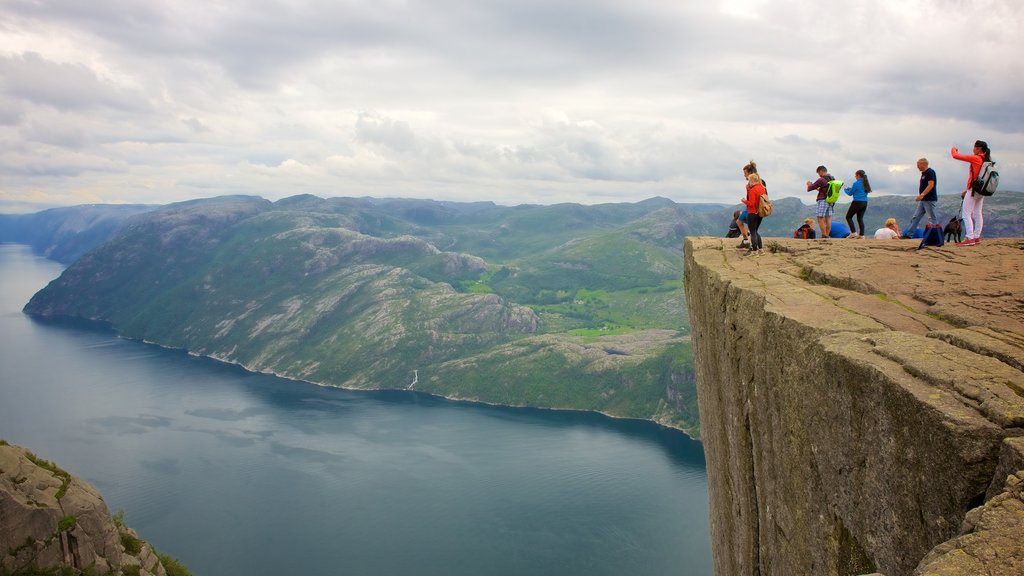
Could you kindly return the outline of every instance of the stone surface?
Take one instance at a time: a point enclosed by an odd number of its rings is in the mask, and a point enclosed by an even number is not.
[[[952,576],[976,574],[990,576],[1019,576],[1024,574],[1024,469],[1007,478],[1004,491],[993,498],[982,507],[971,510],[966,516],[959,536],[938,546],[927,555],[915,572],[915,576]]]
[[[142,543],[139,554],[126,553],[122,544],[122,532],[138,538],[131,530],[116,524],[98,492],[90,485],[20,447],[0,442],[0,573],[35,568],[47,569],[64,566],[80,570],[92,569],[97,573],[122,574],[121,568],[141,564],[140,576],[165,576],[165,571],[149,544]]]
[[[768,255],[749,259],[723,239],[689,238],[685,246],[685,283],[693,334],[703,439],[708,468],[713,550],[717,574],[763,576],[797,574],[855,575],[876,572],[894,576],[911,574],[931,549],[959,535],[966,514],[1002,487],[1016,460],[1015,437],[1024,435],[1024,243],[1017,239],[987,240],[977,247],[916,249],[915,241],[829,240],[768,240]],[[992,553],[983,562],[999,562],[1005,556]],[[971,532],[981,540],[991,531]],[[1000,507],[1012,516],[1012,506]]]

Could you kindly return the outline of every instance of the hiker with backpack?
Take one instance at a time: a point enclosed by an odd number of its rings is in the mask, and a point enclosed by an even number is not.
[[[919,204],[909,226],[900,236],[904,239],[912,238],[919,223],[927,211],[929,224],[936,224],[940,221],[936,218],[935,207],[937,200],[937,181],[935,171],[929,167],[929,161],[925,158],[920,158],[917,162],[917,167],[921,173],[919,184],[919,193],[915,200]]]
[[[794,231],[793,237],[801,239],[816,239],[816,234],[814,228],[814,220],[810,218],[806,218],[801,226]]]
[[[740,248],[750,248],[749,224],[748,219],[749,212],[746,210],[742,210],[737,221],[738,227],[743,237],[738,246]],[[745,184],[749,184],[749,176],[752,174],[757,174],[757,167],[755,162],[752,160],[742,168]],[[766,188],[766,184],[762,179],[761,184]]]
[[[965,240],[956,243],[955,246],[970,246],[979,244],[983,223],[982,208],[985,195],[990,195],[993,190],[986,190],[989,178],[982,179],[983,167],[988,168],[987,172],[991,172],[993,163],[987,142],[979,140],[974,143],[973,154],[967,155],[960,154],[957,147],[951,148],[951,154],[954,159],[969,162],[969,176],[966,188],[961,195],[963,199],[962,212],[964,226]]]
[[[867,176],[865,170],[857,170],[855,173],[855,181],[851,187],[846,188],[846,194],[852,196],[853,200],[846,215],[846,221],[851,231],[847,238],[859,238],[864,239],[866,231],[864,221],[864,216],[868,202],[868,195],[871,191],[871,187]],[[858,235],[853,220],[853,216],[856,216],[860,231]]]
[[[759,176],[755,171],[748,175],[747,194],[745,198],[741,198],[741,202],[747,207],[748,215],[748,224],[750,236],[750,251],[747,255],[758,257],[764,254],[761,236],[758,231],[762,218],[758,211],[761,203],[761,197],[766,194],[766,190]]]
[[[827,172],[826,167],[822,165],[817,167],[816,172],[819,178],[812,183],[809,179],[807,182],[807,192],[817,191],[816,204],[816,213],[819,229],[821,233],[821,238],[828,238],[831,227],[831,217],[834,211],[834,200],[831,204],[827,200],[829,193],[829,183],[835,179]]]

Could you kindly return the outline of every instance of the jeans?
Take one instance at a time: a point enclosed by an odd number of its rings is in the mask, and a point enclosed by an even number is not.
[[[923,216],[927,211],[929,223],[936,224],[938,221],[935,214],[935,207],[936,201],[929,201],[923,200],[918,202],[917,209],[908,228],[906,228],[903,234],[905,236],[912,236]]]

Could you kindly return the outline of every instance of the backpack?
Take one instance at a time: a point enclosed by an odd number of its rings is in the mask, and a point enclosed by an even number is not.
[[[972,195],[977,194],[983,196],[990,196],[994,194],[998,186],[999,180],[999,175],[995,168],[995,162],[983,162],[977,178],[972,183]]]
[[[815,231],[810,227],[808,225],[804,224],[794,232],[793,237],[800,239],[815,239],[816,235]]]
[[[833,179],[827,183],[827,191],[825,200],[828,204],[833,205],[837,202],[840,197],[842,187],[844,182],[840,180]]]
[[[758,216],[762,217],[762,218],[766,217],[772,213],[773,207],[771,202],[765,193],[759,196],[757,211]]]
[[[928,246],[933,246],[940,247],[944,245],[944,239],[943,226],[940,224],[927,224],[924,231],[924,234],[918,249],[922,249]]]

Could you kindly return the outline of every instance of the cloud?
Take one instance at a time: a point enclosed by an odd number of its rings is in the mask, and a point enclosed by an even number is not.
[[[95,71],[82,64],[58,63],[45,59],[39,53],[29,52],[0,59],[0,76],[5,79],[3,91],[6,97],[62,110],[90,110],[100,108],[115,110],[140,110],[146,107],[145,101],[136,94],[98,76]]]
[[[844,176],[865,168],[879,193],[913,193],[917,174],[888,170],[928,155],[944,183],[959,182],[964,167],[948,159],[948,148],[982,138],[992,143],[1006,187],[1024,189],[1020,167],[1024,162],[1024,109],[1017,103],[1024,66],[1014,54],[1023,26],[1009,0],[991,0],[982,8],[952,0],[913,0],[909,3],[731,0],[701,5],[650,0],[447,0],[149,1],[8,0],[0,18],[0,184],[9,195],[43,189],[54,198],[74,198],[85,192],[111,200],[161,202],[232,193],[258,194],[275,199],[293,194],[403,196],[502,202],[621,201],[660,195],[683,201],[734,202],[743,188],[738,168],[754,157],[775,194],[803,197],[804,182],[819,163]]]

